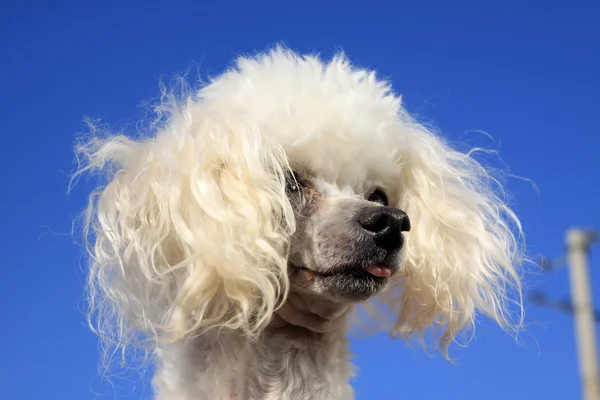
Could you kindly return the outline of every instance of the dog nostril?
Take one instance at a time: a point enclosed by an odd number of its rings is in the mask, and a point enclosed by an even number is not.
[[[388,216],[382,213],[377,215],[371,215],[370,218],[361,218],[360,222],[363,228],[368,231],[374,233],[378,233],[383,231],[390,226],[390,222]]]
[[[410,219],[409,220],[408,216],[405,216],[402,221],[401,223],[401,227],[400,228],[401,232],[408,232],[411,230],[411,226]]]

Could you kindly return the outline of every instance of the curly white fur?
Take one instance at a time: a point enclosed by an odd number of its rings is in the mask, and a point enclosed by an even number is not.
[[[89,280],[90,316],[98,334],[109,344],[122,349],[134,340],[156,357],[158,368],[155,384],[158,399],[282,399],[352,399],[352,391],[346,382],[352,373],[346,341],[347,314],[341,315],[339,327],[324,334],[299,335],[292,327],[276,330],[277,312],[289,295],[288,256],[297,221],[285,190],[286,174],[297,164],[316,172],[322,181],[356,192],[368,182],[376,182],[388,188],[395,207],[405,210],[412,222],[412,231],[407,235],[401,270],[389,289],[372,300],[387,307],[397,318],[391,332],[404,338],[437,325],[443,327],[441,342],[443,352],[464,327],[472,325],[478,311],[511,328],[510,301],[520,306],[520,279],[517,268],[521,262],[519,221],[503,200],[501,187],[471,155],[455,151],[436,134],[410,117],[387,83],[376,79],[375,73],[353,67],[342,54],[325,63],[315,56],[301,56],[279,47],[267,53],[238,59],[237,65],[185,99],[169,103],[170,114],[153,135],[135,140],[122,136],[94,137],[77,147],[82,163],[78,175],[89,170],[104,171],[108,182],[92,195],[85,221],[91,256]]]

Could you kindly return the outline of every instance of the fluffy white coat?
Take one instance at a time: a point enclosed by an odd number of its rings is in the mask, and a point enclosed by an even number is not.
[[[77,147],[81,162],[79,173],[96,169],[107,179],[92,196],[84,224],[91,254],[89,288],[91,322],[110,350],[134,343],[149,352],[156,364],[155,388],[157,400],[275,399],[353,399],[353,393],[348,381],[353,373],[346,335],[357,306],[367,311],[361,316],[404,339],[432,328],[440,334],[442,350],[482,312],[505,327],[515,326],[510,318],[511,303],[520,311],[520,277],[517,269],[522,260],[519,221],[504,201],[501,187],[471,155],[454,150],[441,137],[409,116],[387,82],[377,79],[373,72],[353,67],[342,54],[326,62],[315,56],[303,56],[279,47],[262,55],[238,58],[236,65],[192,94],[160,104],[167,114],[149,135],[134,139],[119,135],[95,135]],[[321,332],[299,327],[280,313],[293,291],[288,257],[298,221],[285,189],[285,175],[298,166],[311,171],[330,196],[356,198],[374,184],[387,188],[391,206],[404,210],[412,222],[412,232],[406,233],[401,263],[386,290],[366,301],[342,303],[324,297],[304,302],[295,312],[316,316],[328,315],[328,327]]]

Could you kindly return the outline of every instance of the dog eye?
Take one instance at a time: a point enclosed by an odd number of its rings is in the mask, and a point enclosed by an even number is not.
[[[300,191],[302,188],[302,183],[298,176],[295,172],[292,172],[287,175],[286,180],[286,192],[290,193],[294,193]]]
[[[388,199],[387,195],[383,190],[378,188],[373,191],[367,198],[368,201],[378,203],[384,206],[388,206]]]

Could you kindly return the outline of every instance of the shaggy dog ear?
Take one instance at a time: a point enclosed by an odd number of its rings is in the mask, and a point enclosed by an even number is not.
[[[400,316],[391,334],[407,338],[418,332],[422,338],[425,330],[432,325],[442,327],[441,350],[446,357],[449,344],[464,327],[473,324],[477,311],[487,315],[506,328],[513,326],[509,314],[512,303],[522,314],[520,277],[516,269],[522,261],[519,243],[521,229],[518,219],[493,189],[499,185],[470,154],[463,154],[453,150],[433,134],[414,122],[408,121],[402,134],[407,144],[400,153],[401,177],[398,207],[406,211],[412,221],[412,231],[407,234],[404,276],[396,284],[403,287],[401,291],[391,290],[384,300]],[[511,300],[511,295],[516,293],[516,300]]]
[[[283,149],[262,136],[256,128],[237,122],[233,116],[225,113],[206,112],[200,104],[190,100],[173,112],[166,124],[151,138],[134,140],[121,136],[91,139],[77,148],[83,165],[79,171],[98,170],[107,176],[107,183],[91,197],[84,224],[91,257],[89,287],[92,315],[97,321],[99,334],[114,344],[123,345],[140,334],[151,340],[176,340],[211,327],[237,329],[250,336],[255,335],[267,324],[274,310],[286,295],[288,287],[287,260],[288,237],[294,226],[293,212],[285,195],[285,176],[289,169]]]

